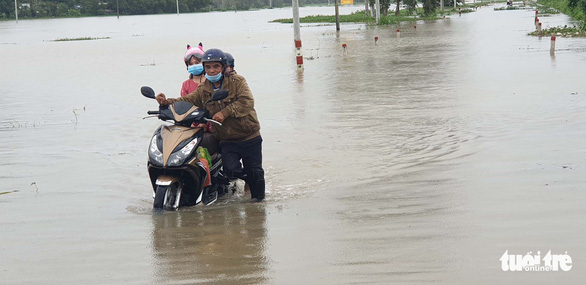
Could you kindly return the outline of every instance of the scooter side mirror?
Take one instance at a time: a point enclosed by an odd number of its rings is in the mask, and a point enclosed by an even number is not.
[[[144,87],[141,87],[141,91],[142,95],[148,98],[155,99],[155,94],[154,90],[150,87],[146,86],[142,86]]]
[[[227,90],[220,89],[218,90],[217,90],[212,94],[211,99],[213,101],[219,101],[224,99],[228,97],[228,95],[229,95]]]

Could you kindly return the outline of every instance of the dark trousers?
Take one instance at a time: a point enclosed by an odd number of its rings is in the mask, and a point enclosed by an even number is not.
[[[259,136],[249,140],[240,142],[221,142],[221,150],[224,173],[229,177],[243,178],[250,185],[251,197],[262,200],[265,196],[265,188],[264,171],[262,167],[262,137]],[[242,165],[240,162],[242,159]]]

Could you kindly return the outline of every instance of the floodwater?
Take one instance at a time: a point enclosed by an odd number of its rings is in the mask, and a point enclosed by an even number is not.
[[[292,17],[291,9],[193,14],[111,17],[0,22],[0,208],[0,277],[3,284],[387,284],[393,283],[488,284],[582,283],[585,278],[586,158],[586,39],[558,38],[555,57],[549,55],[550,39],[526,36],[533,28],[533,10],[497,11],[487,6],[475,12],[440,20],[385,27],[345,24],[338,35],[333,25],[301,25],[305,63],[305,73],[296,73],[292,25],[267,22],[272,19]],[[145,166],[148,141],[160,121],[142,118],[157,104],[139,95],[139,87],[146,84],[171,97],[177,96],[186,72],[181,59],[186,45],[199,43],[231,52],[236,58],[236,70],[246,77],[253,92],[262,128],[268,199],[262,203],[250,203],[242,190],[210,207],[197,206],[176,212],[156,213],[151,210],[152,194]],[[567,254],[572,260],[572,270],[552,272],[503,272],[500,259],[506,250],[510,255],[541,254],[542,259],[550,249],[553,255]],[[300,15],[333,14],[333,7],[301,7]],[[546,27],[570,23],[564,14],[540,18]],[[54,42],[55,38],[110,37],[91,41]],[[362,8],[342,7],[342,14]]]

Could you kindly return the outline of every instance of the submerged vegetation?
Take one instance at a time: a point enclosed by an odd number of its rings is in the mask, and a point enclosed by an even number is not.
[[[517,6],[508,6],[504,7],[494,8],[495,11],[513,10],[516,10],[521,9]]]
[[[401,10],[400,15],[397,16],[393,15],[380,15],[380,20],[379,24],[384,25],[389,25],[398,23],[403,21],[430,20],[440,19],[438,16],[424,16],[420,17],[409,15],[407,10]],[[339,21],[343,23],[366,23],[375,24],[375,17],[366,14],[364,10],[360,10],[348,15],[339,15]],[[313,15],[300,18],[300,23],[336,23],[335,15]],[[270,22],[289,23],[293,23],[293,18],[286,18],[284,19],[277,19]]]
[[[76,41],[93,40],[106,39],[110,39],[110,37],[81,37],[77,38],[64,38],[52,40],[56,42],[72,41]]]
[[[528,34],[532,36],[550,36],[573,37],[586,37],[586,0],[538,0],[538,15],[545,16],[552,14],[557,14],[561,12],[574,18],[578,23],[571,26],[567,25],[542,29],[541,31],[535,31]]]
[[[586,0],[538,0],[539,4],[545,5],[545,7],[549,7],[554,8],[565,14],[570,16],[580,22],[575,26],[576,32],[575,30],[574,35],[577,31],[580,35],[577,35],[583,37],[586,35],[583,35],[586,30]],[[540,14],[542,8],[538,8]]]
[[[537,8],[539,15],[545,15],[558,14],[561,12],[556,9],[551,7],[544,6],[540,6]]]
[[[330,23],[335,22],[335,15],[311,15],[304,17],[300,18],[300,23]],[[367,16],[366,18],[365,14],[363,10],[361,11],[355,12],[349,15],[339,15],[340,22],[363,22],[367,21]],[[277,19],[270,22],[289,23],[293,23],[293,18],[284,18],[282,19]]]
[[[541,37],[546,36],[550,36],[573,37],[586,37],[586,31],[582,30],[581,30],[576,26],[566,26],[562,27],[555,27],[544,29],[540,31],[535,31],[528,34],[532,36],[537,36]]]
[[[388,10],[388,2],[381,2],[381,12],[379,25],[390,25],[405,21],[430,20],[442,19],[442,16],[460,13],[466,13],[475,12],[477,7],[490,5],[490,2],[482,2],[463,4],[458,0],[459,9],[452,9],[453,2],[446,0],[444,10],[441,11],[431,3],[427,7],[424,1],[424,7],[415,7],[414,3],[407,0],[403,2],[406,8],[398,11],[394,11]],[[360,23],[375,24],[376,20],[372,12],[373,2],[369,11],[362,10],[354,12],[348,15],[339,15],[339,21],[343,23]],[[335,15],[312,15],[300,18],[300,23],[336,23]],[[271,21],[271,22],[290,23],[294,22],[292,18],[285,18]],[[439,0],[436,3],[439,5]]]
[[[414,8],[407,6],[407,8],[399,11],[395,11],[395,15],[389,15],[389,13],[381,13],[380,18],[379,25],[391,25],[406,21],[427,20],[433,20],[440,19],[444,15],[450,15],[456,13],[464,13],[475,12],[477,7],[492,4],[489,2],[481,2],[462,5],[457,9],[444,9],[444,11],[437,11],[431,8],[432,14],[424,8]],[[536,36],[552,36],[575,37],[586,37],[586,23],[583,21],[578,24],[571,27],[566,26],[562,27],[555,27],[529,33],[529,35]],[[375,24],[375,17],[369,11],[362,10],[346,15],[339,15],[339,21],[343,23],[358,23]],[[300,23],[335,23],[336,19],[334,15],[311,15],[300,18]],[[542,16],[561,13],[557,9],[545,6],[539,6],[537,9]],[[271,22],[288,23],[293,23],[293,18],[285,18],[271,21]],[[522,9],[516,6],[508,6],[500,8],[496,8],[493,10],[513,10]],[[586,0],[569,0],[572,1],[582,1],[586,8]]]

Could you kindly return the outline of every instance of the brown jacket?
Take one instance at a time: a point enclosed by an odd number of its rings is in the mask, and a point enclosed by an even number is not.
[[[244,77],[235,74],[228,77],[223,77],[222,89],[228,90],[228,97],[218,102],[213,102],[205,106],[205,102],[211,99],[211,96],[214,91],[211,82],[207,80],[203,83],[199,85],[195,91],[183,97],[167,100],[170,104],[177,101],[187,101],[201,108],[205,107],[213,117],[217,112],[222,112],[225,118],[222,127],[212,122],[212,128],[215,136],[221,141],[245,141],[256,137],[260,135],[260,126],[254,106],[254,99],[252,94]]]

